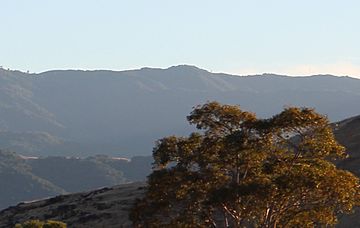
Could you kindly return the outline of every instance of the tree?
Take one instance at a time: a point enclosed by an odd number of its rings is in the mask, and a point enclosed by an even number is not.
[[[149,176],[145,197],[137,202],[130,216],[137,227],[249,227],[308,227],[337,224],[337,214],[351,212],[353,207],[360,204],[359,189],[359,179],[351,173],[337,168],[332,161],[346,157],[345,148],[336,142],[327,118],[317,113],[312,109],[292,107],[286,108],[280,113],[268,119],[259,119],[252,113],[241,110],[239,106],[223,105],[216,102],[211,102],[196,107],[187,118],[189,122],[197,127],[199,131],[193,133],[186,137],[169,136],[158,141],[153,151],[154,163],[154,172]]]

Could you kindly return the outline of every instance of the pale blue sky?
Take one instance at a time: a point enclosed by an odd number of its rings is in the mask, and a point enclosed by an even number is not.
[[[0,0],[0,64],[6,68],[17,69],[25,71],[38,72],[54,69],[107,69],[118,70],[140,68],[145,66],[166,68],[172,65],[191,64],[211,71],[239,74],[248,74],[268,72],[297,75],[324,73],[343,75],[360,76],[360,0],[250,0],[246,1],[236,0],[141,0],[22,0]]]

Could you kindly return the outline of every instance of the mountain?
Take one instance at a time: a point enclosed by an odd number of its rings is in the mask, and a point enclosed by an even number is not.
[[[31,172],[59,186],[69,192],[78,192],[106,186],[110,186],[129,182],[145,180],[146,176],[151,172],[152,157],[135,157],[130,160],[121,158],[114,158],[102,155],[84,158],[68,157],[50,157],[34,159],[28,159],[28,163],[31,168]]]
[[[21,156],[11,152],[4,151],[0,151],[0,178],[1,182],[0,195],[0,210],[23,201],[29,201],[57,195],[61,194],[78,192],[135,181],[144,180],[151,171],[152,157],[135,157],[131,159],[114,158],[102,155],[85,158],[67,157],[29,157]]]
[[[0,178],[1,182],[0,195],[0,209],[4,208],[15,203],[28,200],[33,200],[45,197],[46,196],[55,196],[55,195],[67,193],[65,190],[55,185],[47,180],[40,177],[34,174],[30,171],[31,167],[19,156],[13,153],[4,151],[0,151]]]
[[[139,70],[119,71],[79,71],[75,70],[51,71],[38,74],[27,74],[16,71],[0,70],[0,130],[17,134],[41,132],[57,139],[56,143],[50,140],[45,147],[40,147],[33,139],[34,146],[30,145],[22,148],[21,153],[28,156],[43,155],[71,155],[84,157],[97,154],[105,154],[113,156],[130,157],[137,155],[150,155],[155,140],[171,134],[182,135],[188,134],[192,128],[187,125],[185,118],[194,106],[212,100],[232,104],[240,104],[243,109],[255,112],[261,117],[267,117],[279,112],[286,105],[306,106],[315,107],[317,111],[328,115],[332,121],[337,121],[360,113],[360,79],[322,75],[303,77],[290,77],[271,74],[267,74],[242,77],[234,75],[214,73],[192,66],[181,65],[164,69],[144,68]],[[0,142],[0,148],[18,149],[21,145],[12,145],[8,142]]]
[[[49,112],[45,107],[43,107],[34,100],[33,87],[34,76],[17,71],[11,71],[0,69],[0,98],[1,96],[0,105],[0,130],[24,131],[24,129],[30,129],[35,131],[43,129],[55,129],[64,127],[60,123],[56,121],[54,114]]]
[[[40,151],[47,151],[47,153],[55,151],[59,149],[61,150],[66,148],[62,148],[66,143],[61,139],[46,132],[20,132],[0,131],[0,144],[2,149],[15,151],[21,154],[34,154],[38,156],[44,155]]]

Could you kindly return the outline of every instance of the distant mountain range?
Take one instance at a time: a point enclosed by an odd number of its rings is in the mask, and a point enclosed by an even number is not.
[[[194,106],[212,100],[232,104],[240,104],[243,109],[255,112],[262,118],[278,113],[285,106],[290,105],[315,107],[317,111],[327,115],[334,122],[360,113],[360,79],[322,75],[307,77],[290,77],[270,74],[256,75],[246,77],[209,72],[193,66],[182,65],[163,69],[145,68],[138,70],[116,72],[112,71],[79,71],[71,70],[46,72],[38,74],[28,74],[17,71],[0,70],[0,148],[14,150],[24,155],[33,156],[61,155],[86,157],[97,154],[131,157],[135,155],[150,155],[155,140],[171,134],[183,135],[188,133],[192,128],[187,125],[185,118]]]

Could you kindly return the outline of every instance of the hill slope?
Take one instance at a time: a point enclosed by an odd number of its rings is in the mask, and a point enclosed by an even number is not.
[[[360,116],[356,116],[339,122],[335,124],[335,134],[338,141],[345,146],[348,153],[350,157],[339,163],[338,167],[348,170],[360,177]],[[341,227],[360,227],[360,208],[357,208],[355,213],[351,215],[344,217],[341,221]]]
[[[109,228],[126,227],[133,227],[129,218],[129,213],[136,199],[141,198],[144,194],[144,183],[134,183],[131,184],[116,186],[109,188],[104,188],[88,192],[65,195],[30,203],[22,204],[0,211],[0,228],[5,228],[12,227],[17,223],[22,223],[30,219],[51,220],[56,220],[65,222],[70,227],[84,228],[91,227],[105,227]],[[359,222],[360,210],[352,215],[345,215],[340,218],[340,223],[335,227],[359,227]]]
[[[351,118],[341,121],[335,124],[335,131],[334,131],[336,138],[341,144],[345,146],[348,153],[350,157],[345,160],[340,162],[338,165],[340,167],[351,171],[360,177],[360,116],[356,116]]]
[[[129,211],[133,204],[135,199],[141,197],[143,193],[143,188],[144,184],[140,183],[117,186],[110,188],[105,188],[89,192],[58,196],[54,198],[43,200],[28,204],[20,204],[15,207],[11,207],[5,210],[0,212],[0,228],[4,228],[13,227],[16,223],[20,223],[35,218],[42,220],[52,219],[53,220],[60,220],[66,223],[70,227],[84,228],[93,227],[132,227],[128,217]]]

